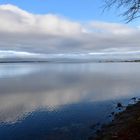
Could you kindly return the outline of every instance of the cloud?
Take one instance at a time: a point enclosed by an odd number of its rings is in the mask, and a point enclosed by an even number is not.
[[[138,33],[138,29],[136,28],[131,28],[128,26],[123,24],[113,23],[102,22],[95,21],[93,22],[92,23],[91,21],[90,26],[95,29],[99,32],[105,33],[109,33],[119,35],[129,35]]]
[[[0,8],[0,17],[1,15],[0,24],[2,26],[0,29],[0,31],[9,32],[16,33],[14,32],[21,33],[30,33],[50,34],[57,34],[61,35],[68,34],[73,34],[82,32],[82,28],[80,24],[75,22],[71,22],[60,17],[55,15],[50,14],[44,15],[34,15],[18,8],[18,7],[9,4],[7,5],[1,5]]]
[[[14,51],[18,52],[39,53],[76,53],[74,52],[82,53],[97,52],[95,53],[102,52],[107,52],[105,53],[111,52],[140,51],[140,42],[139,37],[140,33],[140,29],[136,27],[130,27],[124,24],[112,23],[97,21],[91,21],[84,24],[74,21],[69,20],[64,17],[58,15],[50,14],[38,15],[40,14],[33,14],[23,10],[13,5],[8,4],[4,5],[0,5],[0,51]]]

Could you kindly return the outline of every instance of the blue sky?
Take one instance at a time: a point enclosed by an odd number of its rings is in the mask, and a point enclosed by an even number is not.
[[[104,0],[64,0],[0,0],[0,4],[5,4],[9,3],[17,6],[20,8],[32,13],[38,14],[42,14],[51,13],[60,15],[70,19],[82,22],[93,20],[105,21],[112,22],[122,22],[123,19],[117,15],[119,15],[119,11],[118,13],[117,10],[112,8],[112,10],[104,12],[103,14],[102,10],[103,2]]]
[[[12,4],[17,6],[20,8],[32,13],[37,14],[45,14],[50,13],[60,15],[65,17],[71,20],[82,22],[82,23],[87,22],[93,20],[110,22],[125,23],[124,18],[120,16],[120,14],[121,12],[117,9],[113,7],[108,11],[109,10],[107,10],[103,12],[102,8],[104,4],[104,0],[63,0],[0,0],[0,4]],[[140,20],[138,19],[137,19],[133,22],[129,23],[129,25],[134,26],[139,26]]]

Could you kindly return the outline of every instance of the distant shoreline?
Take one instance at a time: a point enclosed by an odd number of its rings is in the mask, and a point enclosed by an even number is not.
[[[132,61],[133,60],[121,61],[76,61],[78,60],[70,61],[56,61],[58,60],[54,61],[45,61],[47,60],[43,61],[42,60],[40,61],[0,61],[0,63],[130,63],[128,62],[136,63],[140,62],[140,60],[134,60]]]

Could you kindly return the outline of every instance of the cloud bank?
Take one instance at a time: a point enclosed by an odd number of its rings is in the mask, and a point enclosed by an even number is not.
[[[96,21],[90,21],[85,24],[67,19],[64,17],[58,15],[50,14],[38,15],[40,14],[33,14],[23,10],[13,5],[7,4],[5,5],[0,5],[0,50],[3,51],[14,51],[15,56],[17,56],[17,53],[27,53],[25,52],[31,53],[32,57],[34,55],[32,53],[37,53],[37,57],[41,53],[49,54],[51,53],[55,54],[62,53],[87,53],[91,52],[95,54],[104,53],[108,54],[109,53],[113,53],[126,52],[130,53],[132,51],[138,53],[140,50],[140,41],[139,37],[140,33],[140,29],[137,27],[130,27],[124,24],[112,23]],[[5,53],[5,57],[10,54],[7,52],[7,54]],[[117,54],[112,54],[115,55]]]

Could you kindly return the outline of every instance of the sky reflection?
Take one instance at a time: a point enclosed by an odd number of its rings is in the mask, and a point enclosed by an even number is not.
[[[44,108],[49,111],[60,109],[64,106],[68,106],[73,104],[77,104],[95,102],[99,101],[100,102],[122,98],[128,98],[135,95],[138,95],[140,90],[139,84],[140,74],[139,76],[140,66],[136,63],[130,63],[124,64],[118,63],[112,64],[107,64],[17,64],[5,64],[1,65],[0,73],[0,122],[5,122],[10,123],[15,122],[23,117],[29,113],[39,109],[40,108]]]

